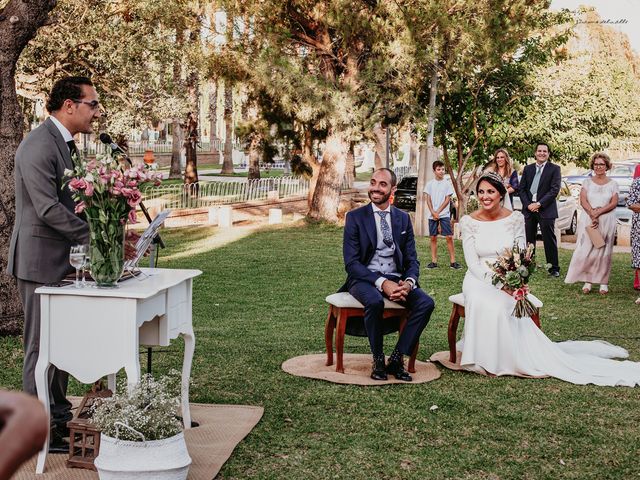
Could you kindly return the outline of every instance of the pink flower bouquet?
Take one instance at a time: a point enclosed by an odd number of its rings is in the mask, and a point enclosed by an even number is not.
[[[161,176],[144,165],[138,165],[127,168],[123,167],[119,156],[105,155],[96,155],[94,160],[85,160],[77,155],[73,156],[74,169],[65,171],[66,184],[77,203],[75,209],[76,213],[84,213],[89,224],[91,233],[90,242],[90,252],[91,273],[98,286],[108,287],[114,286],[121,275],[124,263],[124,234],[126,223],[136,223],[136,209],[142,198],[139,186],[145,183],[160,184]]]

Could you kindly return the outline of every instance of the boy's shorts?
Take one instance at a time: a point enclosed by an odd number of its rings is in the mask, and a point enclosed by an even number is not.
[[[444,217],[437,220],[429,219],[429,235],[433,237],[434,236],[438,236],[438,225],[440,225],[441,231],[441,235],[446,237],[454,235],[453,234],[450,219],[449,217]]]

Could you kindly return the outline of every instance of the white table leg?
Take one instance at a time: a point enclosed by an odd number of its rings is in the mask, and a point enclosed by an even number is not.
[[[39,356],[35,370],[35,375],[36,387],[39,400],[43,403],[47,416],[50,420],[50,404],[48,382],[48,373],[50,366],[49,360],[42,356]],[[48,452],[50,437],[50,430],[48,430],[47,436],[43,446],[37,457],[36,472],[38,474],[43,474],[45,463]]]
[[[182,401],[182,412],[184,427],[185,430],[191,428],[191,421],[189,401],[189,387],[190,375],[195,348],[195,337],[192,326],[183,334],[185,344],[184,351],[184,355],[182,373],[181,389]]]
[[[115,393],[116,389],[116,375],[114,372],[113,374],[109,374],[107,377],[108,385],[108,389]]]
[[[139,327],[134,323],[126,327],[131,329],[127,336],[123,350],[124,359],[125,359],[124,367],[127,378],[127,388],[129,392],[140,382],[141,376],[139,356]],[[135,300],[131,300],[126,307],[126,316],[132,320],[136,319],[137,315],[137,304]]]
[[[136,363],[130,364],[126,364],[124,367],[127,378],[127,385],[129,393],[140,381],[140,368],[139,361],[134,362]]]

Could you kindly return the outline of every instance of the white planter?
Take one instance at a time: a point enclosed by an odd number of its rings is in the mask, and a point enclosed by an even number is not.
[[[192,461],[188,453],[183,433],[161,440],[139,442],[124,440],[120,440],[101,434],[99,453],[94,462],[98,472],[100,480],[182,480],[186,479],[190,465]]]

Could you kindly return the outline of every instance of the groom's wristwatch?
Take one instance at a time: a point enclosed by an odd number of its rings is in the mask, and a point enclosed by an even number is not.
[[[416,283],[415,279],[411,278],[407,278],[405,281],[411,284],[411,288],[414,289],[416,287]]]

